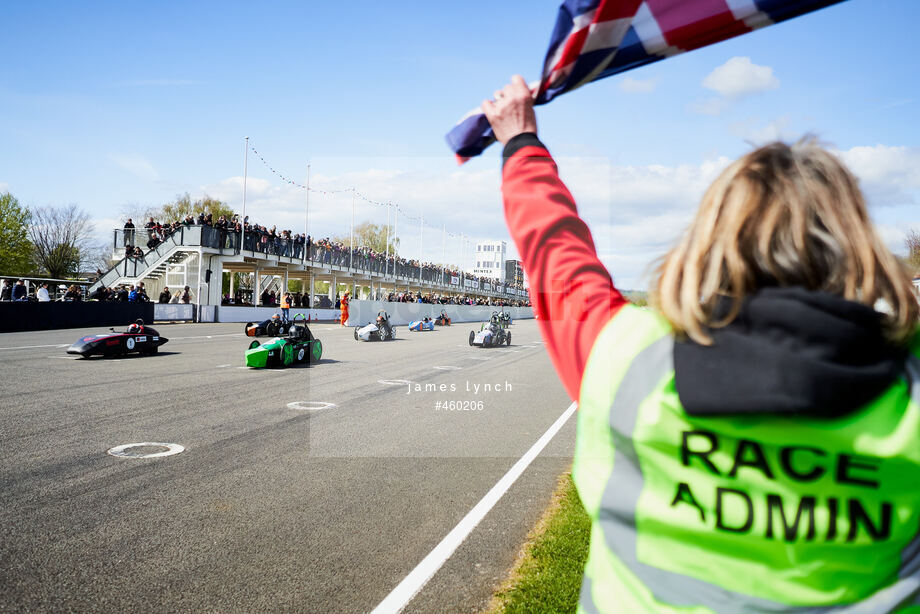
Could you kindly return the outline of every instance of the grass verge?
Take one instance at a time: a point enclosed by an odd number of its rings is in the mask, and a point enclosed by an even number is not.
[[[519,554],[510,576],[496,591],[486,611],[488,614],[543,613],[567,613],[576,611],[584,566],[587,558],[591,523],[581,504],[570,473],[565,473],[559,480],[550,504],[543,516],[531,531]]]

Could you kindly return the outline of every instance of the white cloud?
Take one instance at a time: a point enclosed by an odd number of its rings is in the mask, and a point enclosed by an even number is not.
[[[159,178],[159,174],[152,164],[142,155],[134,153],[109,154],[110,160],[122,169],[142,180],[149,181],[157,181]]]
[[[702,85],[708,89],[715,91],[725,97],[735,99],[765,91],[779,88],[780,83],[778,78],[774,75],[772,67],[753,64],[748,57],[738,56],[730,59],[724,64],[716,68],[703,80]]]
[[[1,182],[0,183],[0,192],[8,192],[9,190],[9,184]]]
[[[707,115],[716,116],[720,115],[731,106],[731,102],[727,99],[723,98],[711,98],[704,101],[697,102],[690,104],[690,110],[696,113]]]
[[[690,222],[706,189],[731,160],[723,156],[675,165],[620,165],[603,156],[558,157],[561,175],[577,202],[580,214],[590,227],[600,257],[624,289],[645,289],[651,265],[671,247]],[[420,238],[419,225],[400,215],[398,230],[405,257],[418,257],[420,239],[424,239],[423,260],[460,263],[460,237],[448,237],[444,245],[441,227],[475,241],[487,239],[508,240],[510,256],[517,256],[504,222],[498,168],[473,166],[451,168],[422,158],[349,160],[346,167],[366,169],[314,174],[310,184],[317,190],[334,190],[353,186],[375,201],[397,201],[409,216],[424,214],[428,226]],[[920,153],[915,149],[877,145],[837,152],[859,177],[871,204],[908,204],[920,189]],[[247,213],[254,222],[300,231],[304,228],[305,191],[282,183],[267,173],[250,175],[247,182]],[[351,193],[310,193],[309,227],[313,236],[347,236],[351,221]],[[239,212],[242,204],[242,177],[230,177],[191,191],[193,199],[206,193],[225,201]],[[387,208],[355,200],[355,221],[387,222]],[[894,249],[904,240],[900,222],[881,228],[887,243]],[[781,133],[786,120],[781,118],[763,126],[749,126],[748,132]],[[471,266],[474,254],[467,250],[465,265]],[[316,162],[314,168],[333,168],[333,164]]]
[[[743,140],[757,146],[776,141],[788,141],[793,140],[798,136],[790,130],[791,119],[787,114],[775,119],[759,125],[754,121],[737,122],[730,126],[730,131]]]
[[[641,80],[630,77],[626,77],[619,82],[618,87],[621,92],[628,93],[651,93],[657,88],[658,79],[656,78]]]
[[[860,180],[861,187],[866,195],[868,203],[873,206],[894,206],[915,204],[917,200],[917,193],[920,189],[920,149],[901,146],[876,145],[851,147],[848,151],[834,151]]]

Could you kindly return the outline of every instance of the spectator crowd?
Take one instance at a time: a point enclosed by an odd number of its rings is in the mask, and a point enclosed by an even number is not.
[[[250,223],[248,216],[241,220],[237,214],[229,218],[221,214],[216,221],[211,213],[200,213],[197,217],[190,215],[181,220],[163,223],[150,216],[142,231],[137,230],[131,218],[124,224],[123,243],[127,257],[143,258],[146,252],[137,244],[139,237],[150,250],[181,229],[196,226],[214,230],[206,236],[202,235],[202,242],[218,248],[238,249],[241,242],[244,250],[290,258],[308,260],[314,263],[354,268],[369,272],[420,280],[424,282],[451,284],[454,277],[459,287],[466,281],[478,282],[479,288],[490,283],[496,291],[500,284],[493,278],[463,273],[455,267],[446,267],[429,262],[423,262],[377,251],[365,246],[352,248],[344,243],[326,238],[315,240],[309,235],[294,232],[290,230]]]

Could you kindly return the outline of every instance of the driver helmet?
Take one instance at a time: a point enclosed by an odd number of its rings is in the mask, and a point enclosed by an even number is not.
[[[277,314],[272,315],[271,318],[272,320],[276,320],[280,319],[280,315],[276,313]]]
[[[143,327],[143,319],[138,319],[128,327],[128,332],[139,332]]]
[[[382,322],[384,319],[382,315],[378,315],[377,317],[377,321],[380,322]]]

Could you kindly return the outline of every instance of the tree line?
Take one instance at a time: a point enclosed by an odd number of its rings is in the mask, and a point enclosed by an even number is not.
[[[0,193],[0,275],[15,276],[45,275],[52,278],[66,279],[88,270],[105,269],[115,263],[110,260],[113,251],[108,243],[100,245],[96,242],[95,227],[89,214],[76,205],[27,207],[9,192]],[[139,227],[143,226],[144,218],[152,217],[158,220],[180,220],[189,215],[197,216],[200,212],[210,212],[216,217],[223,215],[233,216],[233,211],[224,202],[205,196],[194,201],[186,192],[163,206],[143,208],[135,218]]]

